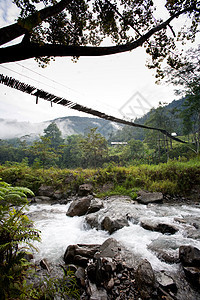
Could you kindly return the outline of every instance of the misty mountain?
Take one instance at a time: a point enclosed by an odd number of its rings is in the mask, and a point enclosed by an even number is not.
[[[100,133],[107,138],[123,127],[122,125],[111,122],[107,120],[96,118],[83,117],[73,116],[69,116],[67,117],[57,118],[53,120],[46,121],[38,123],[25,122],[21,122],[14,120],[0,119],[0,139],[7,139],[20,138],[26,136],[27,140],[32,140],[36,139],[40,135],[44,135],[44,130],[50,123],[55,122],[62,133],[62,137],[65,138],[70,135],[77,134],[83,134],[91,128],[97,127]]]

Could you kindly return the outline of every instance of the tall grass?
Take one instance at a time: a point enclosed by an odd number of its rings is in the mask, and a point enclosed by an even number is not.
[[[125,194],[130,195],[130,193],[141,189],[152,191],[160,191],[169,194],[184,194],[190,192],[193,186],[200,184],[200,160],[198,157],[187,161],[170,160],[168,163],[164,163],[157,165],[150,165],[144,164],[137,166],[123,167],[113,166],[109,166],[105,168],[95,169],[78,169],[74,170],[54,168],[44,170],[32,168],[22,164],[12,165],[9,166],[5,165],[0,165],[0,176],[5,181],[17,186],[25,186],[33,190],[37,194],[39,188],[41,184],[50,185],[56,189],[65,190],[70,189],[76,192],[80,184],[86,183],[90,183],[93,185],[95,193],[101,193],[103,189],[101,188],[107,183],[112,183],[112,189],[106,192]]]

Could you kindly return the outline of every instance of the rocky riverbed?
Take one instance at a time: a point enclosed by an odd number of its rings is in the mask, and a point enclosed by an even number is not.
[[[70,265],[75,270],[82,292],[82,299],[172,299],[184,299],[193,300],[200,299],[199,289],[200,259],[200,222],[199,218],[200,206],[198,201],[188,205],[186,201],[175,202],[165,198],[160,194],[148,194],[143,191],[138,196],[138,201],[132,201],[129,197],[115,196],[100,200],[91,195],[79,196],[58,200],[64,205],[56,204],[52,201],[44,203],[44,199],[36,198],[34,203],[30,208],[29,215],[35,222],[36,227],[42,231],[42,242],[39,246],[39,253],[34,255],[36,260],[47,258],[51,266],[52,262],[54,266],[61,264]],[[51,267],[44,272],[52,271]]]

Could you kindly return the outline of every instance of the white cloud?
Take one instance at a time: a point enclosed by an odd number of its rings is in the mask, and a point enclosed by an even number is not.
[[[0,27],[2,27],[12,23],[15,22],[19,12],[19,10],[16,5],[11,2],[13,1],[7,0],[1,0],[0,3]]]

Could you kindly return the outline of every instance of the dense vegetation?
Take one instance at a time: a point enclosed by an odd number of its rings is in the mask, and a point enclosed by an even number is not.
[[[36,249],[34,246],[34,241],[40,241],[40,233],[33,225],[26,214],[26,210],[28,206],[27,194],[30,197],[35,195],[30,189],[17,186],[14,187],[4,181],[0,180],[0,261],[0,299],[52,299],[56,296],[65,299],[69,299],[68,296],[72,296],[74,300],[79,298],[78,291],[76,287],[76,281],[73,272],[65,270],[64,274],[62,278],[43,278],[37,288],[34,288],[32,283],[27,281],[28,276],[36,276],[35,268],[28,258],[31,250]]]
[[[189,158],[193,156],[198,149],[197,136],[197,127],[188,127],[194,117],[186,107],[188,103],[188,98],[173,102],[167,106],[160,103],[158,109],[153,109],[146,115],[137,121],[138,123],[165,129],[169,132],[176,133],[183,138],[190,142],[189,144],[183,144],[172,141],[164,135],[158,132],[125,126],[107,139],[99,132],[98,128],[91,128],[83,135],[73,135],[69,136],[65,139],[62,138],[62,133],[54,122],[49,125],[44,131],[43,135],[31,144],[23,137],[19,139],[5,140],[0,140],[0,163],[3,164],[10,162],[25,162],[34,168],[45,168],[54,167],[75,169],[76,168],[88,168],[105,167],[110,164],[114,164],[118,166],[126,166],[144,164],[156,164],[162,162],[166,162],[170,159],[177,159],[181,157]],[[125,144],[110,145],[113,142],[125,142]],[[188,122],[185,122],[186,115]],[[188,113],[190,113],[190,119]]]
[[[111,165],[105,168],[91,169],[80,169],[71,170],[67,169],[51,168],[43,170],[40,168],[36,169],[28,166],[23,163],[9,166],[3,165],[0,166],[0,176],[6,181],[15,186],[25,186],[33,190],[36,195],[41,184],[53,186],[55,190],[60,190],[68,195],[75,194],[78,190],[79,185],[85,183],[91,183],[97,196],[102,196],[111,194],[117,194],[130,195],[133,199],[137,195],[134,193],[141,189],[152,191],[160,191],[166,194],[176,195],[179,194],[186,194],[192,190],[192,188],[200,183],[200,159],[197,157],[188,161],[186,159],[178,160],[169,160],[168,163],[163,163],[156,165],[150,165],[144,164],[137,166],[123,167],[113,166]]]

